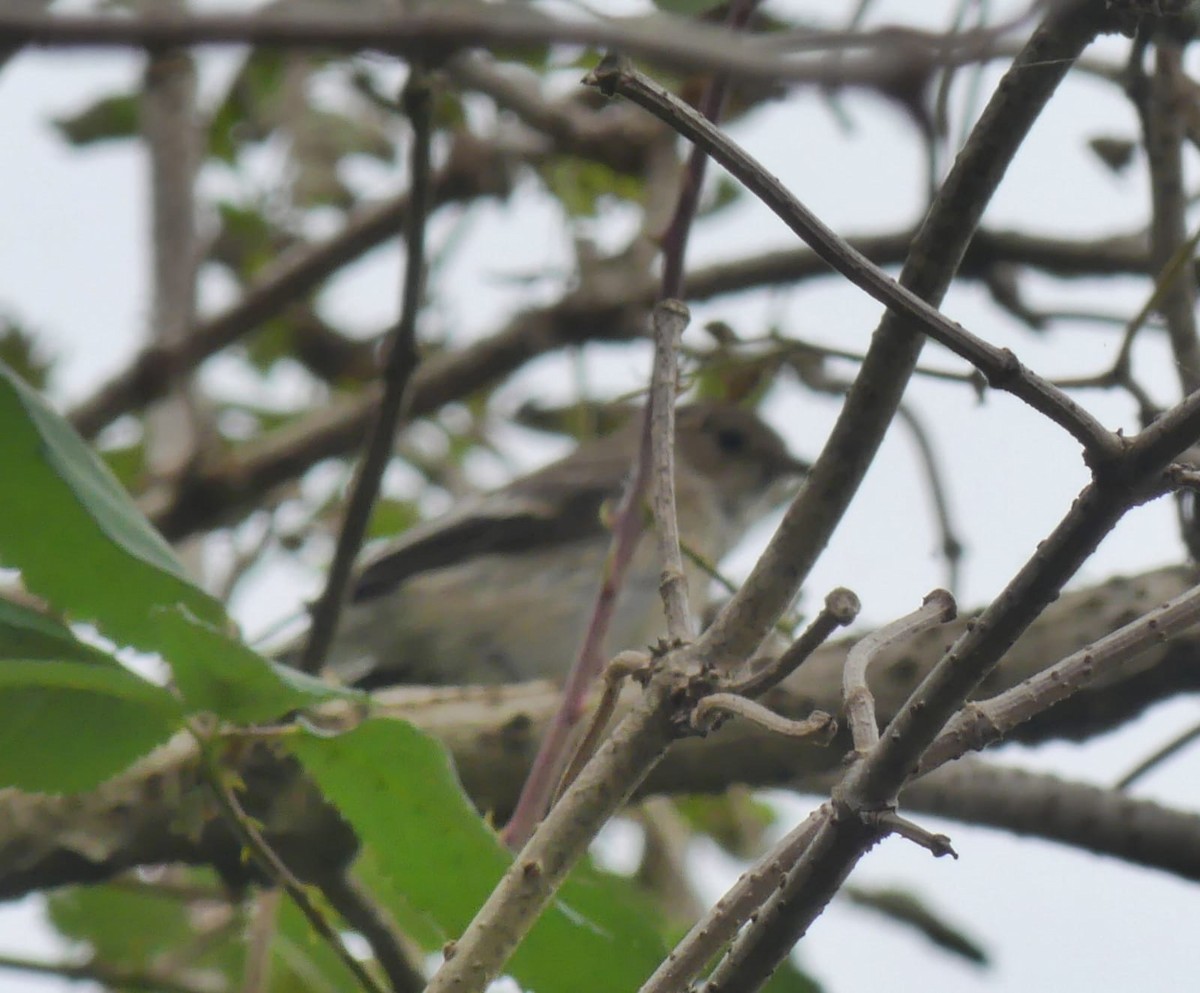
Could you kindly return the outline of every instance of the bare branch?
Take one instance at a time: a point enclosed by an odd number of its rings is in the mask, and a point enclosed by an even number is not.
[[[704,697],[693,710],[691,719],[693,726],[702,731],[708,730],[724,715],[740,716],[755,723],[767,731],[792,738],[813,738],[826,745],[837,731],[837,725],[831,715],[821,711],[815,711],[808,717],[802,720],[792,720],[781,717],[762,705],[737,694],[725,692],[717,692]]]
[[[938,589],[927,595],[920,608],[861,639],[849,653],[843,675],[843,697],[848,721],[853,737],[855,750],[863,756],[879,742],[879,734],[874,699],[866,679],[868,666],[880,654],[895,645],[906,642],[917,634],[953,619],[956,615],[957,608],[953,598],[947,591]]]
[[[614,58],[602,64],[585,80],[607,94],[617,94],[633,100],[698,144],[774,211],[795,232],[831,266],[856,285],[983,372],[990,386],[1012,393],[1068,431],[1095,461],[1110,457],[1117,449],[1116,437],[1070,397],[1023,365],[1010,350],[996,347],[974,335],[876,267],[812,214],[773,176],[754,159],[666,89]]]
[[[969,703],[947,725],[921,759],[921,772],[929,771],[972,750],[981,749],[1003,737],[1016,726],[1101,678],[1112,678],[1113,672],[1131,663],[1143,652],[1170,639],[1200,623],[1200,587],[1195,587],[1067,657],[1001,694],[986,700]]]
[[[892,27],[872,33],[805,31],[758,39],[742,37],[718,27],[661,14],[648,18],[555,18],[529,6],[460,5],[431,7],[414,12],[322,10],[301,13],[294,8],[243,15],[165,15],[141,18],[79,15],[43,15],[7,10],[0,17],[0,45],[52,47],[141,47],[243,44],[328,50],[371,50],[408,58],[438,61],[463,48],[531,47],[540,43],[565,43],[618,49],[654,60],[665,67],[706,72],[723,71],[741,78],[819,83],[830,87],[848,79],[873,79],[880,88],[902,67],[910,70],[914,63],[936,65],[985,57],[1013,25],[952,35]],[[833,67],[822,56],[827,50],[867,49],[864,55],[839,59]]]
[[[652,467],[651,494],[661,570],[660,592],[664,601],[669,639],[673,642],[689,641],[694,634],[694,621],[688,600],[687,582],[681,552],[675,488],[675,403],[678,377],[677,358],[681,337],[690,319],[686,306],[677,299],[667,298],[655,306],[652,317],[655,351],[649,411]]]
[[[425,259],[425,228],[430,196],[430,153],[432,138],[432,100],[424,70],[413,67],[403,98],[413,129],[413,142],[411,154],[411,204],[406,219],[405,239],[406,249],[401,314],[387,346],[383,375],[383,394],[377,415],[368,434],[361,463],[356,474],[324,590],[313,609],[311,626],[297,665],[303,671],[318,672],[333,641],[354,565],[367,531],[370,515],[393,449],[395,435],[411,402],[408,388],[418,362],[416,326],[421,304]]]
[[[748,697],[757,697],[784,681],[804,663],[838,627],[849,626],[856,618],[861,608],[859,598],[850,590],[840,587],[827,594],[822,609],[802,634],[776,659],[756,667],[753,659],[746,674],[733,676],[725,683],[728,691]]]

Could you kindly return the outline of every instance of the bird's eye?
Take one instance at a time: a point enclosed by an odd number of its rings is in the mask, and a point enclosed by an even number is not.
[[[721,451],[726,454],[733,455],[741,453],[746,448],[747,438],[743,432],[729,428],[719,429],[716,435],[717,444]]]

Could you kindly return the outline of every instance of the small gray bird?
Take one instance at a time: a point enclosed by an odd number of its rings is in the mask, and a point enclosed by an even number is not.
[[[605,502],[618,500],[640,440],[640,417],[633,417],[613,434],[585,442],[565,458],[493,492],[464,502],[445,517],[417,526],[369,557],[354,581],[325,669],[343,681],[367,688],[400,683],[496,683],[564,676],[577,652],[599,588],[610,539],[602,511]],[[779,436],[753,413],[729,404],[705,402],[682,406],[677,410],[676,475],[678,516],[683,543],[705,561],[716,564],[760,517],[775,506],[808,466],[792,456]],[[608,654],[649,645],[665,632],[659,587],[660,565],[652,533],[639,540],[604,648]],[[696,566],[687,567],[693,610],[703,609],[709,578]]]

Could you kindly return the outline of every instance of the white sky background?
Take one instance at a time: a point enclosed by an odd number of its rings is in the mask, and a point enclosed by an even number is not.
[[[1120,988],[1192,989],[1200,962],[1200,889],[1172,878],[1060,847],[934,821],[953,838],[961,860],[935,860],[907,843],[891,840],[870,854],[853,877],[855,884],[908,887],[988,946],[995,964],[987,973],[970,969],[867,913],[836,903],[801,946],[804,963],[835,992],[862,989],[1086,993]],[[138,57],[80,52],[24,55],[0,71],[0,182],[6,238],[0,239],[0,308],[41,331],[48,350],[60,357],[57,396],[65,404],[124,366],[143,339],[148,303],[145,165],[132,144],[70,151],[46,124],[138,79]],[[1075,445],[1062,431],[1006,395],[991,394],[982,406],[962,387],[922,382],[910,394],[937,443],[967,553],[961,602],[971,608],[995,594],[1060,518],[1087,478]],[[735,135],[841,234],[891,229],[915,220],[923,204],[924,162],[909,126],[878,98],[846,95],[842,103],[854,127],[844,131],[820,97],[809,93],[756,111]],[[1147,217],[1149,195],[1144,160],[1114,177],[1090,154],[1085,142],[1100,133],[1137,139],[1137,124],[1128,104],[1085,77],[1064,84],[1011,170],[984,223],[1077,237],[1132,230]],[[866,625],[906,612],[944,579],[924,484],[905,433],[896,429],[807,589],[810,605],[833,585],[849,585],[862,596]],[[549,272],[538,292],[554,297],[571,264],[557,213],[528,181],[510,202],[478,210],[446,274],[447,285],[458,287],[429,319],[461,341],[491,330],[529,295],[511,277]],[[772,294],[726,298],[694,310],[694,326],[718,317],[748,335],[774,321],[790,334],[862,352],[880,314],[877,303],[831,279]],[[997,313],[979,286],[953,289],[942,309],[1047,376],[1107,369],[1117,348],[1117,332],[1071,325],[1039,338]],[[1200,718],[1195,698],[1164,705],[1120,732],[1084,746],[1003,749],[1003,759],[1099,783],[1111,782],[1148,752]],[[1171,507],[1165,501],[1131,513],[1080,574],[1080,584],[1178,561],[1180,550]],[[399,253],[379,249],[325,294],[323,304],[367,330],[383,326],[396,311]],[[792,236],[764,209],[749,203],[698,229],[689,258],[697,264],[793,245]],[[766,413],[800,454],[814,456],[836,414],[836,404],[783,385]],[[1035,306],[1058,302],[1133,314],[1149,287],[1133,279],[1064,284],[1030,278],[1025,285]],[[251,635],[296,608],[318,580],[277,570],[245,593],[237,609]],[[1200,809],[1194,753],[1156,772],[1135,791],[1179,808]],[[649,362],[627,349],[589,350],[589,379],[599,389],[618,391],[643,383]],[[29,903],[0,907],[0,953],[56,952]],[[560,397],[570,360],[553,356],[536,363],[503,390],[497,403],[515,405],[529,395]],[[1167,352],[1154,335],[1143,335],[1135,355],[1137,374],[1158,400],[1170,401],[1178,389]],[[876,2],[873,23],[924,16],[928,27],[943,28],[953,3],[936,0],[917,5]],[[1137,428],[1132,404],[1120,396],[1085,394],[1081,399],[1110,427]],[[513,429],[513,466],[528,467],[556,454],[554,447]],[[58,993],[67,983],[0,971],[4,993]],[[705,853],[701,878],[708,897],[717,897],[737,868]],[[395,178],[372,168],[363,177],[380,196],[393,190]],[[232,363],[216,361],[205,381],[229,390]],[[934,345],[923,360],[932,367],[961,368],[962,364]],[[1127,42],[1109,38],[1092,51],[1123,58]],[[789,4],[816,18],[836,4]],[[800,801],[784,798],[784,820],[803,814]],[[297,381],[281,376],[279,395],[295,397]],[[208,285],[205,306],[223,301],[222,288]],[[980,86],[986,96],[1003,68],[997,64]],[[619,217],[597,234],[617,241]],[[485,464],[480,471],[493,482],[503,467]],[[995,3],[994,19],[1021,5]],[[450,224],[438,223],[435,244],[449,236]],[[744,571],[753,556],[749,548],[734,563]],[[963,87],[959,87],[954,131],[961,121]]]

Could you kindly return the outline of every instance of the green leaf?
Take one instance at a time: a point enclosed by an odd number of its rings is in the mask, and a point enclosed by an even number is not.
[[[66,888],[49,893],[47,901],[50,919],[61,934],[76,941],[86,942],[97,964],[143,971],[156,955],[177,950],[196,940],[199,931],[208,929],[197,923],[192,901],[165,890],[156,892],[147,887],[131,888],[116,883]],[[213,900],[221,900],[222,889],[211,871],[187,870],[188,882],[199,892],[211,890]],[[191,967],[216,967],[221,960],[228,960],[233,949],[228,943],[220,943],[222,955],[212,956],[213,941],[206,941],[200,958],[187,961]],[[219,921],[220,915],[209,915]],[[241,929],[231,928],[235,934]]]
[[[244,146],[264,140],[276,126],[289,60],[288,54],[277,50],[261,49],[250,52],[233,81],[225,99],[213,114],[209,134],[209,150],[216,158],[232,164]]]
[[[63,418],[4,366],[0,365],[0,467],[0,507],[0,564],[20,569],[25,586],[74,621],[91,622],[116,642],[154,650],[154,628],[149,615],[153,607],[180,604],[207,621],[218,622],[225,616],[220,604],[189,582],[170,547],[152,528],[110,472]]]
[[[565,156],[549,158],[540,167],[542,178],[549,190],[561,203],[565,211],[572,217],[591,217],[596,215],[604,197],[614,197],[621,200],[639,201],[645,187],[639,178],[618,172],[605,165]]]
[[[76,661],[115,666],[120,664],[109,655],[76,639],[70,629],[56,620],[22,605],[0,597],[0,659],[53,660]]]
[[[170,666],[185,704],[189,710],[211,712],[233,723],[255,723],[278,719],[290,711],[302,709],[331,698],[362,694],[336,688],[266,658],[228,634],[199,620],[180,609],[168,609],[155,612],[159,649]]]
[[[304,735],[288,741],[300,760],[354,828],[367,851],[357,874],[399,920],[420,922],[426,942],[459,936],[510,863],[511,857],[464,797],[442,745],[400,721],[374,720],[334,739]],[[585,868],[576,872],[513,958],[507,970],[526,988],[584,993],[636,988],[660,961],[664,950],[656,935],[656,917],[636,898],[630,881]]]
[[[140,97],[136,92],[101,98],[77,114],[54,119],[53,124],[66,141],[75,146],[80,147],[99,142],[132,138],[139,135]]]
[[[664,12],[681,16],[697,16],[719,7],[726,0],[654,0],[654,5]]]
[[[296,239],[267,218],[267,205],[243,204],[223,199],[217,205],[220,227],[210,249],[210,260],[225,265],[241,285],[246,285],[261,271],[279,258]]]
[[[373,504],[367,535],[367,539],[375,539],[393,537],[406,531],[421,520],[420,508],[416,500],[402,500],[382,497]]]
[[[272,945],[272,972],[270,984],[271,993],[362,993],[362,987],[326,941],[314,935],[311,925],[291,900],[285,898],[281,903],[278,916],[277,929]]]
[[[30,792],[63,793],[90,789],[119,772],[174,734],[183,724],[178,701],[168,692],[124,669],[81,662],[25,660],[0,661],[0,786],[13,786]]]

